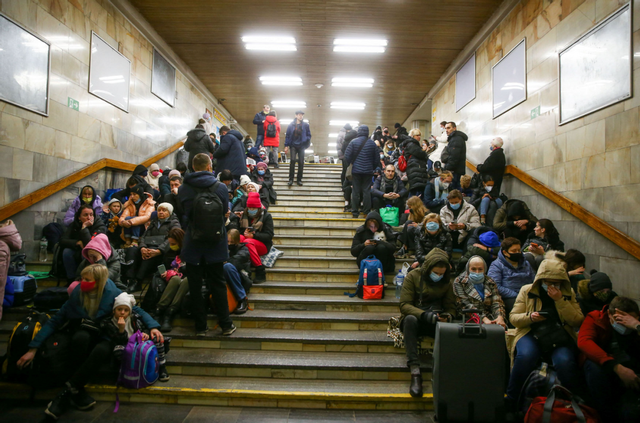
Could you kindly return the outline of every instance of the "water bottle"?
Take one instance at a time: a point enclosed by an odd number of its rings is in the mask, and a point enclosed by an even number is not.
[[[40,242],[39,261],[44,262],[48,261],[48,250],[47,252],[48,244],[48,240],[44,237],[43,237]]]
[[[398,300],[400,298],[403,284],[405,275],[400,271],[399,271],[395,278],[395,279],[396,290],[395,295]]]

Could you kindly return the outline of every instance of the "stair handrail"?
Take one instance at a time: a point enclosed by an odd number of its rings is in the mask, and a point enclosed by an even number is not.
[[[559,193],[528,174],[516,166],[508,164],[505,168],[505,175],[511,175],[527,185],[554,203],[580,220],[631,255],[640,260],[640,242],[634,239],[586,209],[579,204]],[[467,160],[465,165],[474,172],[478,171],[474,164]]]
[[[110,169],[126,171],[133,171],[137,165],[112,159],[103,158],[73,173],[43,187],[12,202],[0,208],[0,222],[22,211],[36,203],[56,193],[96,172],[106,168]],[[150,158],[140,164],[147,167],[179,149],[184,143],[186,137],[178,142]]]

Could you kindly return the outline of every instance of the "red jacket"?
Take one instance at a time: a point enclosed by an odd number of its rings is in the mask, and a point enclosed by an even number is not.
[[[264,147],[278,147],[280,142],[280,124],[276,117],[267,115],[263,124],[264,128]],[[275,123],[276,129],[276,137],[267,137],[267,127],[271,122]]]
[[[613,329],[608,316],[608,304],[600,311],[593,311],[587,314],[581,326],[578,336],[578,347],[581,351],[580,360],[581,365],[588,359],[602,366],[613,368],[615,364],[614,357],[607,353],[604,349],[611,341]]]

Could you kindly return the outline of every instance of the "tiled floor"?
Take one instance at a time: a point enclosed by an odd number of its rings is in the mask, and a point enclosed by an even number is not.
[[[370,411],[283,409],[207,407],[201,406],[150,404],[121,404],[119,413],[113,413],[114,403],[100,402],[93,409],[84,412],[71,409],[58,421],[62,422],[93,423],[113,422],[124,423],[272,423],[301,423],[318,422],[329,423],[356,422],[385,423],[433,423],[433,412],[393,411]],[[39,401],[33,403],[0,401],[0,422],[10,423],[53,422],[46,419],[43,411],[48,403]]]

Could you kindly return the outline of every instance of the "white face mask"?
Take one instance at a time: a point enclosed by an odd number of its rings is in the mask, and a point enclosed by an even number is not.
[[[446,182],[442,182],[442,181],[441,179],[441,184],[444,189],[447,189],[449,187],[450,183]]]
[[[493,187],[494,186],[486,186],[485,189],[487,192],[491,192],[491,191]]]

